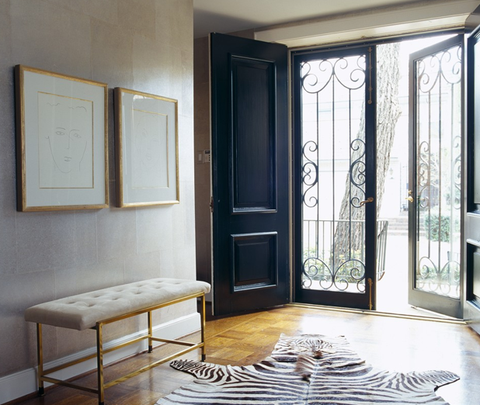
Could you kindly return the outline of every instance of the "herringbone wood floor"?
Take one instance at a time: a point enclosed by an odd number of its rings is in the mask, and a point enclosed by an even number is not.
[[[351,313],[296,306],[288,306],[262,312],[208,321],[206,331],[207,361],[213,363],[239,365],[254,363],[268,356],[281,333],[292,335],[303,333],[316,333],[333,336],[345,335],[355,349],[371,364],[379,368],[395,371],[404,371],[438,369],[447,369],[460,375],[460,381],[439,389],[439,394],[452,405],[467,405],[478,403],[480,396],[480,337],[465,325],[418,320],[403,319],[356,313]],[[159,397],[164,396],[176,388],[192,380],[191,376],[175,370],[164,364],[105,391],[105,404],[146,405],[154,404]],[[48,389],[43,398],[33,396],[13,403],[25,405],[94,405],[98,402],[94,395],[63,387]],[[142,360],[142,354],[106,369],[106,379],[113,379],[116,373],[125,373],[128,367],[138,367]],[[84,381],[95,387],[95,374],[83,377]],[[191,353],[188,358],[196,359],[199,355]]]

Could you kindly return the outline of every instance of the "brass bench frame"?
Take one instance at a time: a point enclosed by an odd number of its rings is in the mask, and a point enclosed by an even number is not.
[[[156,305],[107,319],[98,321],[92,329],[96,330],[96,353],[69,362],[46,370],[44,369],[42,327],[42,323],[37,323],[38,387],[38,394],[42,397],[45,393],[44,382],[48,382],[97,394],[99,405],[104,405],[104,393],[105,389],[120,383],[143,372],[191,351],[197,349],[201,349],[201,357],[203,362],[206,358],[205,337],[205,326],[206,322],[205,309],[205,294],[202,292],[193,294]],[[195,298],[201,298],[200,312],[201,318],[201,341],[196,343],[180,340],[173,340],[153,337],[152,312],[158,309]],[[141,341],[148,338],[148,353],[162,345],[153,346],[153,342],[158,342],[186,346],[186,348],[160,359],[120,377],[108,382],[104,382],[104,355],[108,353],[134,343]],[[104,344],[103,339],[103,327],[108,324],[135,316],[144,314],[147,313],[148,321],[148,330],[146,334],[125,342],[106,349],[103,348]],[[48,375],[57,371],[67,368],[96,357],[97,361],[97,388],[91,388],[56,378],[48,377]]]

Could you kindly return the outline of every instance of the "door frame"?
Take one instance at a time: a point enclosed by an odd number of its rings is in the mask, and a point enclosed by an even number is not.
[[[464,306],[464,317],[469,320],[469,326],[480,335],[480,287],[478,283],[480,272],[480,259],[480,176],[476,175],[480,166],[480,134],[478,114],[480,107],[480,68],[475,66],[480,59],[480,26],[473,27],[465,41],[465,57],[466,105],[465,150],[464,148],[465,162],[464,166],[466,190],[464,229],[464,236],[462,240],[464,247],[463,257],[465,265],[465,279],[462,285],[465,291]],[[474,19],[475,24],[479,21]]]
[[[294,301],[300,302],[298,299],[299,296],[297,292],[299,283],[300,283],[298,274],[302,272],[298,268],[302,260],[301,235],[302,218],[298,211],[298,198],[301,194],[301,182],[299,179],[298,169],[300,156],[298,151],[295,146],[295,133],[299,133],[299,124],[295,119],[295,112],[299,107],[298,102],[295,98],[294,71],[294,56],[299,53],[310,53],[320,51],[326,51],[334,49],[343,49],[351,47],[360,46],[360,44],[355,44],[349,45],[349,43],[332,47],[319,47],[314,49],[310,48],[291,52],[292,105],[292,149],[294,150],[292,175],[293,177],[293,194],[294,204],[292,205],[294,222],[293,232],[294,236],[293,253],[293,263],[292,268],[294,288],[293,295]],[[452,316],[463,319],[463,304],[465,300],[465,279],[466,275],[465,264],[465,249],[462,245],[461,250],[460,277],[461,277],[459,306]],[[374,47],[389,42],[415,38],[410,36],[399,36],[385,40],[372,41],[367,44]],[[432,35],[453,34],[464,34],[464,30],[455,30],[442,33],[437,32],[427,33],[420,33],[414,36],[419,38]],[[462,203],[466,192],[465,183],[466,170],[463,166],[461,186],[462,188]],[[464,210],[462,207],[461,228],[461,235],[464,235],[465,222]],[[465,128],[462,132],[462,145],[465,145]],[[411,251],[411,244],[416,242],[409,239],[409,251]],[[462,108],[463,114],[465,119],[465,105],[465,100]],[[411,283],[411,275],[412,271],[408,269],[409,277],[409,283]],[[462,86],[462,91],[465,91],[465,77]],[[337,302],[333,302],[331,305],[342,306]],[[412,265],[410,256],[409,258],[410,269]],[[412,225],[409,217],[409,227],[413,226]],[[480,37],[480,33],[477,30],[477,36]],[[412,148],[409,148],[409,153],[412,153]],[[466,158],[465,152],[462,158]],[[374,297],[376,294],[376,287],[375,292]]]

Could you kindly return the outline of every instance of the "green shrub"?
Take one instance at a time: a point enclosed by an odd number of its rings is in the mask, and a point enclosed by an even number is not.
[[[451,220],[450,216],[443,215],[439,216],[438,212],[431,212],[430,215],[426,215],[424,219],[424,223],[425,231],[430,240],[435,241],[447,242],[450,241]]]

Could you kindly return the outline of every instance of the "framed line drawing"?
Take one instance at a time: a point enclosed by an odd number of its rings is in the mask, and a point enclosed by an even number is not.
[[[178,146],[178,100],[121,88],[115,88],[116,154],[117,184],[117,206],[122,207],[128,207],[170,204],[179,203]]]
[[[98,209],[107,207],[109,202],[108,181],[107,84],[92,81],[42,70],[17,64],[15,68],[17,165],[17,210],[22,211],[38,211]]]

